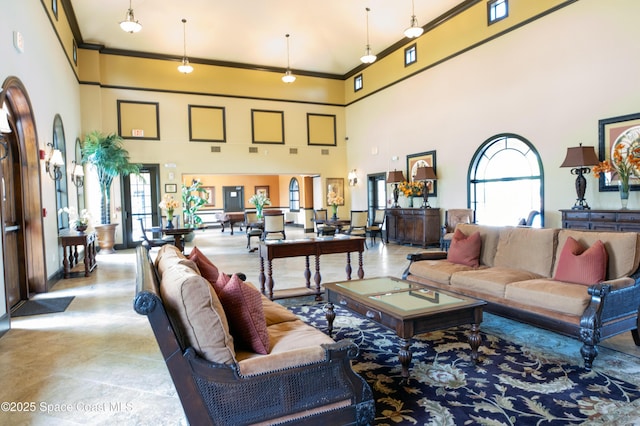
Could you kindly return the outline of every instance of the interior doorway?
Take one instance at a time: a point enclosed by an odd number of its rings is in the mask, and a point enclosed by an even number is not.
[[[375,218],[375,210],[379,209],[383,210],[386,209],[387,204],[386,187],[386,173],[371,174],[367,176],[367,185],[369,218]]]
[[[224,203],[223,208],[225,212],[240,212],[244,211],[244,186],[223,186],[223,201]]]
[[[145,230],[149,230],[153,227],[161,226],[160,207],[159,209],[160,197],[159,164],[143,164],[140,169],[139,175],[128,175],[123,177],[123,185],[124,209],[123,213],[125,230],[123,240],[124,248],[131,248],[139,245],[142,241],[142,230],[140,226],[140,219],[143,219]],[[173,194],[175,199],[180,199],[180,193]]]

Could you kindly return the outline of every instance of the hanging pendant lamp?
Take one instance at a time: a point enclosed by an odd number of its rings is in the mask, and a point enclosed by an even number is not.
[[[377,59],[376,55],[372,54],[370,47],[369,40],[369,21],[368,19],[370,10],[367,6],[366,11],[366,37],[367,41],[365,53],[360,59],[362,63],[369,64],[373,63]]]
[[[125,20],[121,21],[119,24],[122,30],[126,32],[133,33],[137,33],[142,29],[142,25],[135,19],[133,10],[131,6],[131,0],[130,1],[130,5],[128,10],[126,14]]]
[[[183,28],[183,57],[181,65],[178,66],[178,71],[182,73],[187,74],[191,73],[193,71],[193,67],[191,66],[187,57],[186,50],[186,19],[182,18]]]
[[[287,50],[287,68],[285,73],[282,77],[282,81],[285,83],[292,83],[296,80],[296,76],[292,74],[291,70],[290,69],[290,63],[289,58],[290,60],[289,43],[289,34],[286,34]]]
[[[423,34],[424,30],[423,28],[419,26],[415,13],[414,0],[412,0],[412,15],[410,23],[410,27],[404,31],[404,35],[409,38],[416,38]]]

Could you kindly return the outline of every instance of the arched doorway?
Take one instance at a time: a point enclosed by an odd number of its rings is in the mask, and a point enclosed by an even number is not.
[[[4,193],[1,200],[4,273],[7,292],[7,304],[9,308],[28,298],[29,293],[47,292],[47,279],[44,249],[39,152],[34,116],[28,94],[22,82],[17,77],[9,77],[4,81],[0,95],[0,105],[6,105],[9,115],[9,121],[12,132],[5,135],[8,147],[8,156],[0,163],[0,170]]]

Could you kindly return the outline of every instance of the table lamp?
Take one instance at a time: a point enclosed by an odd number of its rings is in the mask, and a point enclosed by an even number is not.
[[[429,189],[428,182],[437,179],[437,177],[433,168],[434,167],[427,166],[425,167],[418,167],[415,174],[414,179],[416,181],[424,181],[423,196],[423,204],[421,208],[432,208],[428,203],[428,197]]]
[[[405,179],[402,171],[393,170],[395,171],[390,171],[388,177],[387,182],[395,184],[393,192],[394,199],[393,208],[398,208],[399,206],[398,202],[399,192],[398,187],[398,183],[403,182]]]
[[[578,210],[591,209],[584,198],[587,182],[583,175],[590,173],[591,170],[589,166],[597,165],[599,161],[593,146],[583,146],[581,144],[577,147],[567,148],[566,157],[560,167],[572,167],[571,174],[577,175],[575,184],[577,195],[577,199],[575,205],[571,208]]]

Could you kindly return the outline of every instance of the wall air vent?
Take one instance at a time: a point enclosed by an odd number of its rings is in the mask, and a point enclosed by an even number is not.
[[[298,154],[298,149],[296,148],[290,148],[289,151],[290,154]]]
[[[249,147],[249,153],[258,153],[258,148],[256,147]]]
[[[221,147],[217,146],[211,146],[211,152],[214,153],[220,153],[221,151]]]
[[[321,155],[329,155],[329,149],[322,149],[321,151]]]

